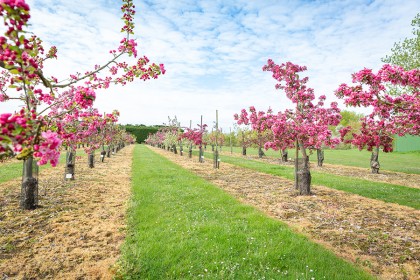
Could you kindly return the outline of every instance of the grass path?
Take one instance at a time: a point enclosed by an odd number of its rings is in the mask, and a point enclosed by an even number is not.
[[[384,170],[416,174],[420,174],[420,166],[418,163],[420,160],[420,151],[415,152],[398,152],[386,153],[380,152],[379,157],[379,161],[381,165],[381,171]],[[330,149],[324,150],[325,156],[325,163],[330,164],[350,166],[370,169],[370,159],[371,153],[365,150],[361,151],[357,149],[340,150]],[[270,157],[280,158],[280,152],[271,149],[263,152]],[[257,155],[259,151],[255,148],[247,148],[247,155]],[[242,152],[242,147],[233,147],[233,152],[238,153]],[[294,149],[289,149],[289,157],[293,159],[294,157]],[[310,157],[311,162],[316,162],[316,152]],[[223,151],[226,151],[230,152],[230,147],[223,146]],[[211,145],[206,148],[211,151]]]
[[[407,206],[417,209],[420,209],[420,189],[391,184],[370,181],[356,178],[331,174],[315,171],[311,171],[312,179],[312,184],[325,186],[331,188],[348,192],[366,197]],[[294,171],[292,166],[283,166],[276,164],[271,164],[255,160],[247,160],[241,157],[221,155],[221,161],[269,174],[286,178],[290,180],[294,180]],[[207,152],[207,157],[213,156]]]
[[[252,207],[243,205],[226,193],[210,183],[164,158],[143,146],[136,146],[133,161],[133,173],[132,177],[133,197],[129,212],[129,229],[123,251],[123,256],[120,263],[122,270],[121,278],[128,279],[310,279],[372,279],[365,272],[344,261],[319,245],[310,241],[305,237],[295,233],[283,223],[268,217]]]
[[[224,190],[242,202],[254,206],[270,216],[285,222],[295,230],[322,244],[340,256],[354,263],[360,264],[381,279],[417,279],[419,268],[420,237],[418,229],[418,223],[419,211],[409,207],[368,198],[322,186],[315,185],[311,196],[297,196],[292,181],[281,177],[258,172],[252,169],[230,164],[222,161],[220,169],[214,169],[211,160],[206,159],[204,163],[198,163],[197,157],[190,159],[186,156],[182,157],[161,149],[149,148]]]

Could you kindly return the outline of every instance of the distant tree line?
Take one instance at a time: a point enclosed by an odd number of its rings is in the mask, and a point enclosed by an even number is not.
[[[128,125],[123,125],[126,131],[130,133],[136,137],[136,142],[139,143],[143,143],[148,136],[149,134],[153,134],[157,132],[162,126],[163,125],[159,125],[147,126],[142,124],[138,125],[126,124]]]

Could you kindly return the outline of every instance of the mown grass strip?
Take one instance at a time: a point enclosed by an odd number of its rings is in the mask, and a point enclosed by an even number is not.
[[[137,145],[133,157],[132,189],[133,193],[131,205],[128,214],[128,232],[122,251],[119,278],[126,279],[309,279],[373,279],[370,275],[339,258],[321,246],[310,241],[305,237],[295,233],[281,222],[270,218],[251,207],[242,204],[220,189],[201,178],[162,157],[145,147]]]
[[[414,152],[399,152],[385,153],[381,152],[379,155],[379,161],[381,165],[381,170],[385,170],[415,174],[420,174],[420,151]],[[340,150],[330,149],[324,149],[325,158],[324,163],[357,167],[370,169],[370,159],[371,153],[367,151],[360,151],[357,149]],[[280,152],[271,149],[263,152],[270,157],[280,158]],[[247,148],[247,155],[258,155],[258,149],[254,148]],[[233,152],[238,153],[242,152],[242,147],[233,147]],[[316,153],[310,157],[311,162],[317,162]],[[289,157],[293,159],[294,157],[294,150],[289,150]],[[229,153],[230,151],[230,147],[223,147],[223,151]],[[207,150],[209,152],[209,146]]]
[[[312,179],[312,184],[325,186],[331,188],[348,192],[369,198],[375,199],[407,206],[417,209],[420,209],[420,189],[413,188],[397,185],[371,181],[355,178],[324,173],[315,171],[311,171]],[[292,180],[294,179],[294,169],[290,166],[284,166],[262,162],[254,160],[249,160],[244,158],[225,156],[221,156],[222,161],[261,172],[286,178]],[[206,156],[211,156],[211,153]]]
[[[19,162],[5,163],[0,163],[0,183],[2,183],[22,176],[23,165],[23,161],[17,161]],[[59,163],[60,162],[61,163],[65,162],[66,156],[66,151],[62,151],[60,155]],[[50,168],[51,167],[50,163],[45,165],[41,165],[39,170],[41,171],[46,168]],[[79,156],[82,152],[82,155],[87,157],[87,155],[83,152],[79,151]]]

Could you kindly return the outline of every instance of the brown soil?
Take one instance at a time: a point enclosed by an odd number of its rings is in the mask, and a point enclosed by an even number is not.
[[[420,244],[419,223],[420,211],[412,208],[384,202],[355,195],[321,186],[313,186],[313,196],[298,196],[294,189],[292,181],[278,177],[261,173],[222,162],[219,170],[212,169],[212,162],[208,160],[200,165],[197,158],[190,159],[186,156],[181,157],[160,149],[152,148],[156,152],[168,158],[183,167],[192,171],[223,189],[234,196],[240,201],[254,206],[269,215],[285,222],[297,231],[304,234],[313,240],[324,245],[338,255],[360,266],[382,279],[420,279]],[[357,176],[350,172],[349,176]],[[324,170],[330,167],[326,166]]]
[[[20,186],[20,178],[0,184],[0,278],[5,279],[111,279],[116,269],[115,264],[119,256],[120,249],[125,233],[125,215],[130,194],[131,156],[134,146],[128,146],[110,158],[106,158],[104,163],[97,161],[93,169],[88,168],[86,155],[76,161],[76,180],[71,182],[64,182],[64,168],[63,163],[55,168],[50,168],[42,171],[40,175],[40,192],[39,203],[41,207],[31,211],[20,210],[18,205]]]

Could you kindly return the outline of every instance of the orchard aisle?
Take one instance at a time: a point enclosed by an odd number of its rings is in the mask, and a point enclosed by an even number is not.
[[[187,153],[182,157],[161,149],[148,146],[152,150],[185,168],[192,171],[223,189],[243,202],[254,206],[271,216],[280,219],[312,239],[324,245],[338,255],[360,265],[381,279],[416,279],[420,268],[419,260],[420,256],[420,236],[418,232],[420,211],[407,207],[368,198],[320,186],[313,186],[313,196],[296,196],[292,181],[278,177],[261,173],[222,162],[219,170],[213,169],[212,161],[208,159],[201,165],[196,156],[190,160]],[[212,155],[209,151],[206,155]]]
[[[393,184],[420,189],[420,174],[411,174],[400,172],[385,170],[381,169],[379,174],[372,174],[370,168],[364,168],[344,165],[340,165],[324,163],[322,167],[317,166],[316,162],[311,162],[311,171],[314,171],[331,174],[342,176],[347,176],[370,181]],[[267,156],[260,158],[256,155],[250,155],[244,156],[239,153],[233,153],[231,154],[227,147],[219,154],[233,157],[242,158],[248,160],[254,160],[274,164],[287,165],[293,167],[293,163],[290,161],[286,163],[280,162],[279,157],[275,158],[271,156]],[[311,157],[315,158],[315,154]]]
[[[84,153],[76,161],[76,180],[69,183],[63,182],[64,166],[62,162],[55,168],[48,168],[40,173],[40,207],[32,211],[25,211],[19,210],[18,203],[20,184],[20,178],[0,184],[0,278],[5,279],[11,278],[24,279],[111,279],[120,253],[120,246],[125,236],[125,215],[130,195],[130,184],[133,144],[124,148],[110,158],[106,158],[104,163],[99,162],[99,157],[97,152],[95,165],[93,169],[88,168],[87,157]]]

